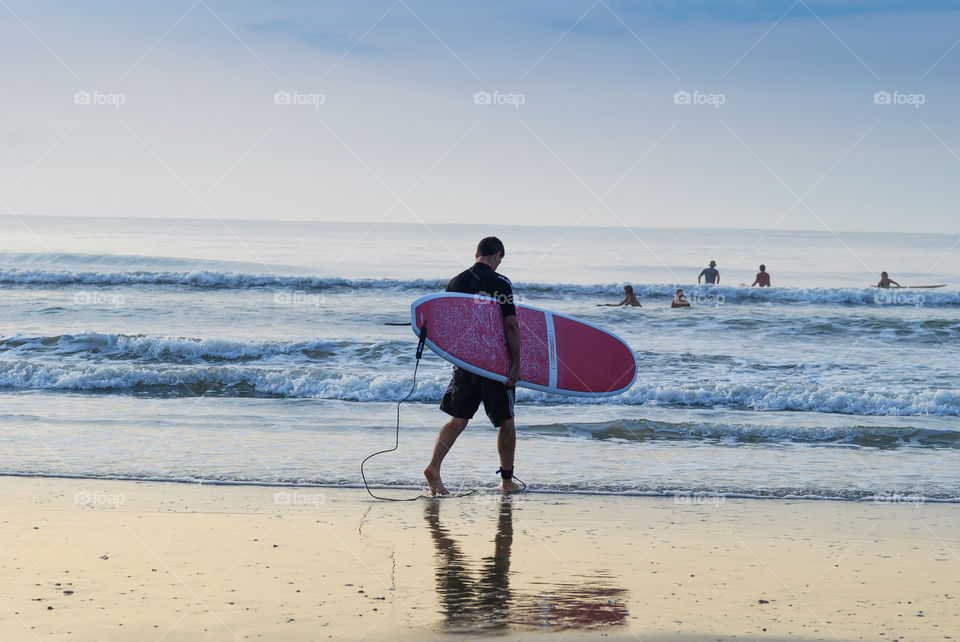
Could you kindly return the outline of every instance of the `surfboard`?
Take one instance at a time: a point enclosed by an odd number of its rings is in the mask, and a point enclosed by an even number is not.
[[[946,287],[947,284],[939,284],[935,285],[924,285],[918,286],[914,285],[902,286],[891,286],[885,289],[934,289]],[[874,285],[873,287],[877,288],[878,286]]]
[[[516,305],[521,337],[521,377],[518,386],[546,392],[579,396],[610,396],[622,393],[632,385],[636,377],[637,365],[632,349],[619,337],[585,321],[531,306]],[[448,361],[478,375],[502,382],[506,380],[510,364],[501,311],[496,299],[484,296],[456,293],[441,293],[422,297],[411,304],[412,330],[419,336],[422,326],[427,325],[426,345],[434,352]]]

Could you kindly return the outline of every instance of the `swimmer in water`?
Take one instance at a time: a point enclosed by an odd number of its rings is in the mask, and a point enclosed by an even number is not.
[[[623,289],[624,299],[618,303],[599,304],[599,305],[609,307],[629,306],[634,307],[642,307],[642,306],[635,294],[632,285],[625,285]]]

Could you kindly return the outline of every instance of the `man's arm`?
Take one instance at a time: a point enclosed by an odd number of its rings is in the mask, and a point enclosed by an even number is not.
[[[698,284],[702,283],[701,282],[702,277],[703,277],[706,270],[703,270],[698,276]]]
[[[518,321],[516,315],[511,315],[503,318],[507,345],[510,353],[511,361],[511,366],[508,375],[508,380],[503,384],[507,387],[512,387],[516,385],[520,378],[521,338]]]
[[[715,284],[719,285],[720,283],[720,275],[719,270],[716,270],[715,277]]]

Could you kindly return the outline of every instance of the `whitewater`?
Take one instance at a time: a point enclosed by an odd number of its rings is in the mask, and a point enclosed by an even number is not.
[[[899,498],[950,501],[960,498],[960,347],[958,237],[946,235],[843,234],[752,230],[628,230],[441,226],[346,224],[195,221],[183,226],[160,220],[6,218],[6,243],[0,252],[0,416],[3,420],[1,474],[351,486],[359,484],[359,459],[393,441],[397,401],[411,390],[416,339],[410,329],[383,324],[408,320],[410,301],[444,288],[448,278],[470,264],[477,238],[496,232],[509,248],[501,271],[512,278],[520,301],[587,320],[617,333],[634,349],[640,369],[635,385],[621,396],[598,399],[569,398],[525,390],[518,391],[518,466],[540,491],[854,499]],[[414,489],[443,415],[436,407],[449,379],[450,365],[429,353],[420,365],[416,389],[401,410],[401,449],[369,470],[380,486]],[[480,488],[496,485],[495,433],[480,414],[451,457],[445,477]],[[904,284],[948,284],[943,289],[881,291],[871,287],[883,269]],[[596,306],[617,301],[624,284],[632,284],[644,307],[636,310]],[[697,285],[697,275],[711,258],[720,264],[720,286]],[[772,272],[774,288],[747,288],[760,261]],[[694,304],[690,310],[671,310],[668,303],[679,286]]]

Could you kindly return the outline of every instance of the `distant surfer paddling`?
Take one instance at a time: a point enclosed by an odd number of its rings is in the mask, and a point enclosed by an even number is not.
[[[449,494],[441,480],[440,469],[443,460],[482,402],[487,416],[498,431],[497,445],[500,459],[502,482],[501,487],[504,492],[514,492],[521,488],[513,479],[514,459],[516,438],[514,415],[515,388],[520,376],[521,335],[517,319],[511,282],[496,271],[505,255],[504,244],[497,237],[486,237],[479,242],[476,252],[476,264],[454,277],[447,286],[447,291],[492,297],[499,303],[505,331],[505,340],[511,357],[511,366],[505,383],[485,378],[454,366],[452,379],[443,397],[440,409],[452,417],[441,430],[437,438],[430,463],[424,471],[431,493],[435,495]]]
[[[889,278],[888,273],[884,270],[881,274],[881,278],[876,287],[878,288],[889,289],[891,286],[899,288],[902,287],[899,283]]]
[[[618,307],[622,306],[643,307],[635,294],[632,285],[625,285],[623,289],[624,299],[617,303],[598,304],[599,306],[606,307]]]

